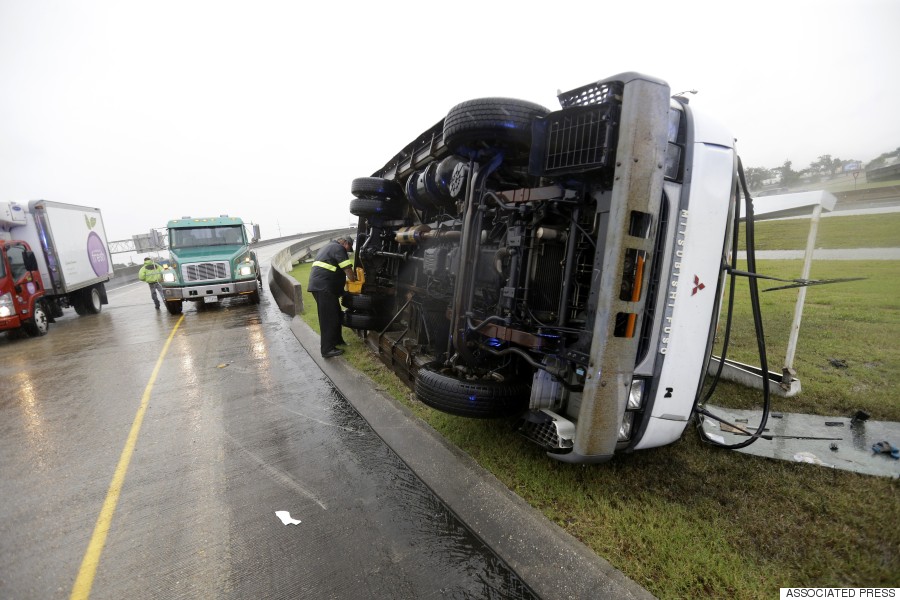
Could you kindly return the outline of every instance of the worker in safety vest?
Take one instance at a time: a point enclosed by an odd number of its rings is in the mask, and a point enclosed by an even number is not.
[[[330,242],[319,251],[312,266],[308,287],[316,302],[321,333],[320,346],[321,354],[325,359],[341,355],[344,351],[336,347],[345,343],[341,335],[342,313],[339,302],[346,280],[357,281],[352,267],[353,263],[348,254],[353,248],[351,239],[342,237]]]
[[[151,257],[145,257],[143,265],[139,271],[138,275],[138,279],[149,284],[151,297],[158,311],[160,308],[160,299],[156,297],[158,292],[160,298],[164,298],[164,292],[160,283],[162,275],[162,267],[153,261]]]

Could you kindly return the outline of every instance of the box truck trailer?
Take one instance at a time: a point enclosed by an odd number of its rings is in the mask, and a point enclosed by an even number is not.
[[[79,315],[100,313],[103,304],[108,303],[105,285],[113,276],[112,262],[100,209],[37,199],[26,204],[15,202],[0,202],[0,331],[22,331],[33,336],[46,335],[50,323],[62,315],[65,308],[73,307]]]

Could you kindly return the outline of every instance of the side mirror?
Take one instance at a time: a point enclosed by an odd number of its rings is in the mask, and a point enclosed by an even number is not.
[[[38,271],[38,265],[36,257],[33,251],[26,251],[23,253],[23,257],[25,268],[29,271]]]

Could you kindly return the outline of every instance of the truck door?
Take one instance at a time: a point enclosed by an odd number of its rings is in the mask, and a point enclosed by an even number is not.
[[[14,287],[14,302],[18,304],[17,312],[22,319],[30,318],[33,308],[35,299],[43,295],[42,285],[33,253],[24,244],[13,242],[7,246],[7,256]]]

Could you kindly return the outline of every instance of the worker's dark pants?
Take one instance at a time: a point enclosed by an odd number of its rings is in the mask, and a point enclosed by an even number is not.
[[[154,282],[152,283],[148,283],[150,290],[150,294],[153,301],[157,308],[160,306],[160,299],[165,299],[163,288],[159,282]],[[157,297],[157,292],[159,297]]]
[[[329,291],[316,291],[311,292],[315,299],[317,305],[317,309],[321,333],[320,340],[320,349],[323,354],[334,349],[337,344],[342,342],[342,335],[341,331],[342,321],[342,313],[339,302],[339,296]]]

